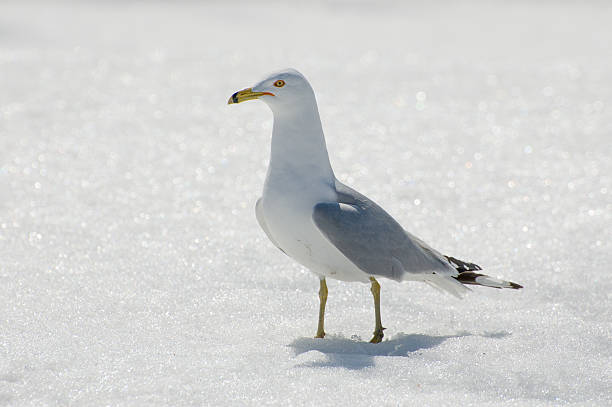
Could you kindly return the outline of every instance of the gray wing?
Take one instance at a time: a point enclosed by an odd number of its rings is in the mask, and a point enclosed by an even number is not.
[[[388,214],[370,199],[336,180],[338,203],[320,203],[315,205],[312,217],[316,225],[326,238],[340,250],[355,265],[368,274],[382,276],[400,281],[405,273],[417,274],[426,273],[453,274],[448,262],[436,251],[417,238],[408,233]]]
[[[264,215],[263,210],[261,204],[261,197],[257,201],[255,206],[256,218],[261,228],[265,233],[270,241],[281,251],[286,254],[284,250],[278,244],[271,234],[266,224]]]

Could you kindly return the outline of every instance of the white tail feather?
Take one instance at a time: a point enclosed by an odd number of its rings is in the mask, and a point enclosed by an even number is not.
[[[460,299],[471,290],[450,276],[441,275],[437,274],[429,274],[425,276],[423,281],[433,287],[437,289],[448,293]]]
[[[512,286],[510,282],[508,281],[497,279],[489,276],[483,275],[484,276],[479,276],[475,278],[476,282],[481,285],[486,286],[497,288],[511,288]]]

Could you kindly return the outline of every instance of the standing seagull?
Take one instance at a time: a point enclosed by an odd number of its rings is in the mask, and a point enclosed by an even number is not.
[[[370,199],[338,181],[331,168],[314,92],[306,78],[295,69],[287,69],[270,75],[252,87],[235,93],[229,98],[228,105],[254,99],[261,99],[271,108],[274,118],[270,160],[262,196],[256,203],[256,218],[272,244],[320,277],[320,305],[317,338],[324,338],[324,314],[328,291],[325,277],[346,281],[370,282],[375,306],[375,329],[371,343],[380,343],[384,335],[380,312],[380,286],[375,277],[384,277],[398,281],[421,281],[459,297],[469,290],[465,284],[518,289],[523,287],[515,283],[496,279],[476,272],[482,269],[475,264],[465,262],[443,255],[403,229],[401,225]]]

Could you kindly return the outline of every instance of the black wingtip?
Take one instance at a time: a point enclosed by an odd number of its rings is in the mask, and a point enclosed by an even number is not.
[[[450,256],[445,256],[445,257],[450,264],[454,267],[461,273],[463,272],[474,271],[482,270],[482,268],[478,265],[474,263],[469,263]]]
[[[447,260],[460,274],[454,278],[463,284],[468,285],[478,285],[496,288],[522,289],[524,287],[514,282],[499,280],[500,285],[487,283],[482,278],[487,278],[490,280],[496,280],[486,275],[475,272],[483,269],[475,263],[469,263],[450,256],[445,256]],[[480,281],[478,277],[482,277]]]

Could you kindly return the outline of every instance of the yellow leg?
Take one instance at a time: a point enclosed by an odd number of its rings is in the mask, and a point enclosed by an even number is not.
[[[325,334],[324,329],[324,319],[325,309],[328,293],[325,277],[320,280],[320,286],[319,295],[320,301],[319,316],[318,327],[317,332],[315,338],[324,338]]]
[[[380,343],[384,337],[383,330],[385,329],[382,325],[381,321],[380,304],[380,285],[374,277],[370,277],[371,283],[371,291],[374,297],[375,313],[376,324],[373,338],[371,339],[370,343]]]

